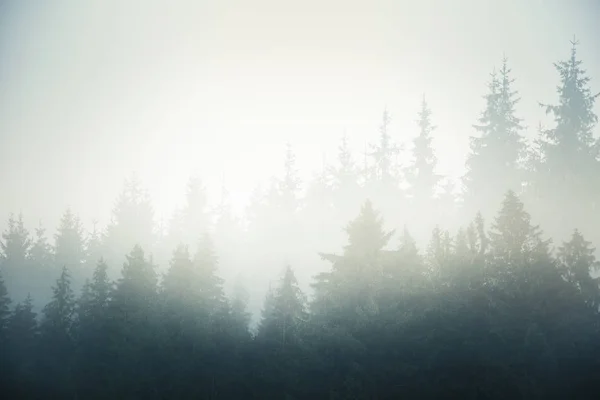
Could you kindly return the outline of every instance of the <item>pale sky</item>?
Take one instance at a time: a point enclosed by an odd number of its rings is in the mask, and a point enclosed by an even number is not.
[[[41,218],[52,227],[67,206],[71,206],[87,225],[94,218],[105,224],[125,177],[136,170],[150,191],[159,217],[165,217],[182,201],[188,176],[194,171],[204,178],[216,202],[223,176],[237,208],[241,210],[255,184],[281,172],[285,142],[291,141],[304,179],[320,168],[323,160],[334,161],[337,144],[345,130],[355,151],[362,151],[366,140],[375,140],[384,106],[391,112],[394,141],[406,142],[416,134],[416,115],[423,93],[429,101],[437,129],[434,141],[442,174],[461,176],[472,126],[482,109],[488,75],[506,53],[522,100],[517,109],[534,134],[538,122],[546,119],[537,101],[554,102],[558,77],[551,63],[568,57],[573,34],[580,40],[579,54],[592,78],[592,88],[600,92],[600,2],[592,0],[432,1],[315,1],[290,2],[269,0],[237,1],[15,1],[0,1],[0,218],[3,224],[10,211],[23,211],[30,228]]]

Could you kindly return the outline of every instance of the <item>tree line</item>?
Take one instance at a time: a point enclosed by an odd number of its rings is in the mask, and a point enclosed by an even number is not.
[[[483,112],[475,127],[460,199],[437,172],[432,142],[432,112],[423,98],[411,161],[405,169],[396,160],[399,148],[389,131],[390,115],[385,111],[378,139],[364,155],[362,166],[350,151],[347,137],[342,140],[336,165],[326,167],[310,182],[303,197],[291,145],[286,150],[283,176],[256,193],[247,210],[245,226],[233,216],[226,198],[211,211],[201,181],[190,179],[185,206],[174,214],[165,233],[155,230],[151,202],[137,179],[127,180],[107,228],[86,233],[73,211],[65,211],[51,245],[41,224],[31,236],[21,215],[11,215],[2,237],[0,273],[0,384],[9,398],[304,398],[351,399],[460,397],[465,398],[592,398],[600,370],[600,336],[598,264],[590,238],[598,242],[597,211],[600,142],[592,135],[597,123],[592,92],[574,41],[570,58],[555,64],[560,78],[555,105],[541,105],[555,118],[552,128],[539,128],[539,138],[530,145],[523,139],[524,123],[517,115],[518,96],[506,58],[490,79]],[[223,266],[239,265],[247,277],[260,270],[270,275],[265,282],[266,296],[257,299],[253,278],[224,287]],[[252,300],[260,303],[260,316],[251,324]],[[533,220],[542,220],[552,234],[547,236]],[[397,236],[385,223],[400,228]],[[473,221],[459,228],[458,220]],[[337,234],[344,225],[346,236]],[[548,237],[561,237],[555,244]]]

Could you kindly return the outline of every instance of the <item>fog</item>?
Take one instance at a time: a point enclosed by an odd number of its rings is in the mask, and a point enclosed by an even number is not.
[[[51,263],[68,264],[72,259],[59,256],[65,217],[81,224],[77,272],[73,278],[77,297],[100,257],[107,261],[110,278],[118,280],[125,258],[138,243],[163,277],[179,244],[187,244],[192,255],[207,232],[218,257],[218,273],[230,298],[241,288],[247,292],[252,330],[258,325],[268,290],[278,283],[287,265],[292,268],[302,291],[312,300],[316,276],[332,267],[319,253],[342,254],[349,240],[344,228],[359,215],[368,199],[382,218],[385,231],[394,231],[386,250],[398,250],[403,232],[410,232],[423,255],[431,245],[435,227],[457,239],[481,211],[487,229],[491,227],[509,189],[515,192],[551,244],[552,255],[577,229],[595,245],[600,243],[598,207],[598,155],[566,172],[536,159],[540,129],[554,129],[557,119],[540,104],[559,104],[561,77],[554,63],[570,60],[573,43],[589,81],[591,115],[600,113],[600,102],[593,103],[593,95],[600,91],[600,3],[594,0],[478,1],[304,1],[297,4],[278,1],[110,1],[1,2],[0,12],[0,231],[10,232],[9,219],[21,215],[33,244],[38,226],[44,226]],[[521,122],[505,129],[523,138],[524,149],[506,169],[483,156],[469,164],[486,104],[493,72],[501,77],[504,64],[515,96],[514,114]],[[51,296],[50,288],[60,273],[60,268],[7,288],[15,304],[31,293],[38,313]],[[419,170],[416,156],[423,100],[431,114],[432,178],[410,179]],[[597,142],[600,130],[591,116],[589,130]],[[581,158],[572,154],[565,165],[574,166]],[[11,267],[5,253],[4,272]]]

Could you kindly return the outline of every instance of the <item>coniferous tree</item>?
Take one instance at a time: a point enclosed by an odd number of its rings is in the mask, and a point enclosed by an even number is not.
[[[129,179],[125,181],[124,188],[118,198],[112,213],[112,219],[107,228],[104,240],[104,256],[109,267],[117,268],[124,262],[124,257],[136,244],[145,249],[152,248],[155,242],[154,221],[154,212],[147,193],[143,188],[138,177],[134,175]],[[109,276],[118,277],[118,271],[109,270]]]
[[[45,234],[45,230],[40,222],[35,231],[35,238],[29,251],[28,260],[35,277],[30,282],[32,292],[36,294],[36,308],[40,309],[51,300],[52,293],[51,285],[47,283],[56,280],[58,270],[55,268],[54,257],[51,245],[48,242]]]
[[[373,175],[374,173],[374,179],[381,182],[385,185],[393,185],[397,183],[397,173],[395,170],[395,158],[399,153],[400,149],[397,145],[393,143],[391,136],[389,132],[390,116],[386,108],[383,114],[381,125],[379,129],[380,134],[378,144],[372,145],[372,149],[370,155],[373,159],[374,165]]]
[[[366,201],[358,217],[351,221],[345,229],[348,236],[348,243],[344,248],[343,255],[327,254],[321,254],[322,258],[332,263],[331,271],[319,274],[314,285],[315,291],[315,300],[312,305],[315,310],[316,314],[330,314],[329,321],[352,327],[356,322],[356,310],[360,309],[373,311],[376,307],[376,297],[382,283],[384,265],[389,257],[384,250],[394,232],[384,232],[382,220],[370,201]]]
[[[432,140],[431,133],[435,128],[431,121],[431,111],[424,97],[420,109],[417,122],[419,129],[419,133],[413,142],[413,162],[408,171],[408,182],[411,186],[413,204],[417,204],[428,209],[434,196],[436,187],[441,177],[436,174],[437,159],[434,153],[431,142]]]
[[[146,394],[155,393],[156,388],[152,381],[153,365],[151,361],[156,355],[159,349],[151,345],[157,337],[157,278],[154,266],[146,257],[141,247],[136,245],[126,257],[127,261],[123,264],[122,273],[111,296],[110,306],[108,311],[111,325],[111,357],[119,357],[112,375],[114,379],[114,389],[119,393],[129,395],[136,393]]]
[[[348,137],[345,133],[338,148],[337,159],[337,166],[329,166],[329,174],[331,185],[331,189],[332,203],[336,212],[339,215],[335,222],[340,224],[351,219],[360,208],[360,204],[363,196],[359,183],[360,173],[358,166],[355,160],[352,156],[348,141]]]
[[[521,164],[525,154],[525,147],[521,133],[523,129],[522,120],[516,116],[515,107],[519,100],[517,93],[512,87],[514,81],[511,77],[511,72],[506,58],[504,58],[499,73],[493,72],[488,86],[489,90],[485,97],[486,103],[485,109],[474,128],[479,132],[480,136],[471,138],[471,152],[466,160],[467,171],[463,183],[465,190],[465,210],[469,213],[480,211],[485,215],[489,215],[501,201],[504,194],[507,190],[520,191],[523,178]]]
[[[44,371],[43,380],[49,392],[61,397],[72,396],[75,392],[74,383],[74,372],[73,368],[75,344],[73,328],[75,308],[75,300],[71,285],[70,277],[67,267],[63,267],[61,273],[54,286],[52,300],[43,308],[43,316],[40,327],[42,351],[40,355],[40,363],[41,371]]]
[[[85,244],[83,236],[83,230],[79,218],[68,208],[61,218],[59,227],[55,237],[55,241],[54,252],[56,271],[59,271],[66,267],[72,275],[73,285],[76,290],[81,288],[86,279],[92,274],[89,270],[89,274],[84,270],[85,252]]]
[[[28,253],[31,246],[31,241],[29,233],[25,227],[22,214],[17,217],[12,213],[9,218],[7,230],[2,235],[2,241],[0,241],[1,257],[1,265],[6,285],[10,289],[13,300],[19,302],[24,301],[28,294],[32,290],[30,278],[31,266],[27,258]]]
[[[1,274],[0,275],[0,341],[5,342],[3,341],[6,327],[10,314],[10,306],[11,300],[8,294],[8,292]]]
[[[570,59],[553,64],[560,75],[560,83],[557,88],[558,100],[557,104],[551,105],[541,104],[554,119],[554,127],[546,129],[541,129],[540,148],[541,155],[537,172],[534,178],[534,187],[538,187],[536,209],[542,209],[542,216],[550,220],[550,230],[554,236],[564,235],[563,227],[573,221],[582,229],[588,229],[592,232],[594,227],[589,225],[589,215],[597,211],[597,199],[600,194],[597,183],[597,178],[600,173],[600,142],[594,136],[594,129],[598,122],[598,117],[594,110],[594,105],[600,93],[594,94],[590,88],[590,78],[582,66],[582,62],[577,56],[577,42],[573,40]],[[569,216],[562,211],[566,209],[570,210]]]
[[[294,340],[294,335],[298,334],[298,331],[301,325],[306,323],[307,316],[306,307],[306,301],[302,292],[299,287],[293,271],[290,266],[286,266],[283,276],[278,288],[268,296],[259,332],[259,337],[265,337],[278,343],[284,348],[289,341]]]
[[[193,266],[196,275],[195,279],[195,283],[200,294],[203,306],[210,316],[219,312],[225,303],[225,298],[223,290],[223,280],[218,275],[218,258],[215,252],[214,245],[209,234],[203,234],[198,244],[197,249],[193,261]]]
[[[597,310],[600,303],[600,286],[599,279],[591,276],[600,269],[600,264],[596,259],[594,254],[595,248],[591,246],[591,242],[587,241],[579,231],[575,230],[570,241],[565,243],[559,248],[558,255],[559,264],[562,269],[565,278],[579,290],[585,301]]]
[[[7,325],[6,340],[7,346],[6,359],[8,363],[10,374],[11,393],[20,398],[25,398],[36,394],[36,375],[35,373],[38,337],[39,332],[36,318],[36,314],[33,309],[33,300],[29,294],[24,301],[16,305],[10,317]]]
[[[546,262],[550,260],[549,247],[550,241],[542,239],[542,233],[538,226],[532,225],[529,213],[524,209],[524,205],[513,191],[507,191],[501,208],[489,233],[491,257],[492,262],[506,269],[506,271],[528,265],[539,260]]]

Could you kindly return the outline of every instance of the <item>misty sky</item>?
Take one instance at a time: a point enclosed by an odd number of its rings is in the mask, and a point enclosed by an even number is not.
[[[434,142],[440,162],[440,173],[461,176],[472,125],[482,109],[488,75],[506,53],[522,100],[517,110],[529,126],[528,135],[534,134],[538,122],[547,120],[537,101],[554,102],[558,77],[551,63],[568,57],[573,34],[581,41],[579,53],[592,79],[592,88],[600,92],[600,1],[378,1],[171,1],[74,1],[0,1],[0,217],[2,226],[10,211],[23,211],[30,227],[40,218],[52,227],[67,205],[79,213],[87,226],[94,217],[104,224],[125,177],[136,170],[150,191],[160,218],[181,203],[189,173],[196,172],[205,180],[215,201],[223,178],[237,208],[242,208],[255,184],[281,172],[285,142],[293,143],[302,177],[306,179],[326,161],[334,161],[338,141],[345,130],[355,151],[363,151],[366,140],[375,140],[384,106],[391,112],[394,140],[408,141],[416,134],[415,120],[422,94],[427,94],[437,129]]]

